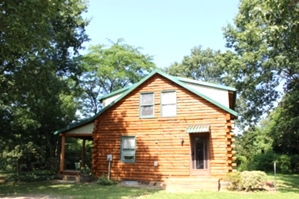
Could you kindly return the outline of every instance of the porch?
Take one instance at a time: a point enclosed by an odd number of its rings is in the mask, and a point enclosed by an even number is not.
[[[86,159],[86,142],[88,141],[92,141],[93,139],[92,140],[93,123],[89,123],[78,127],[67,130],[67,129],[61,132],[59,132],[59,136],[61,137],[61,144],[60,157],[59,170],[58,174],[62,176],[64,177],[62,178],[73,178],[70,176],[80,176],[80,169],[86,165],[87,164]],[[80,154],[76,159],[71,162],[66,162],[66,145],[67,139],[71,139],[69,138],[80,139],[82,140],[82,146]]]

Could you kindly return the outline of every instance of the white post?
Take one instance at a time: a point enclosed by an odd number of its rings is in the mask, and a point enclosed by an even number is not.
[[[108,180],[110,180],[110,167],[111,161],[108,161]]]
[[[276,191],[276,161],[274,161],[274,185]]]

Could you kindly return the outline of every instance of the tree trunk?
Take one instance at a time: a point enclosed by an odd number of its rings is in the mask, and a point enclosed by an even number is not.
[[[20,169],[21,165],[21,162],[19,158],[17,161],[17,169],[16,167],[17,171],[17,176],[20,176],[20,172],[21,168]]]

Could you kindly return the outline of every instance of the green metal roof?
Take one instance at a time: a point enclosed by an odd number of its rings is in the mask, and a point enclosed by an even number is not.
[[[155,70],[148,75],[138,82],[128,87],[119,90],[107,95],[101,97],[98,99],[104,99],[108,97],[122,93],[122,95],[105,107],[98,113],[92,117],[83,121],[82,122],[70,125],[68,127],[55,131],[54,134],[57,134],[62,133],[71,129],[76,128],[83,125],[88,123],[94,120],[100,115],[112,106],[118,102],[138,87],[146,81],[156,74],[158,74],[179,85],[187,90],[208,101],[217,106],[223,110],[237,117],[237,112],[223,105],[216,101],[197,91],[196,90],[189,87],[184,83],[177,78],[169,75],[159,70]]]
[[[135,84],[128,86],[123,88],[110,93],[99,97],[98,96],[97,100],[100,101],[104,99],[108,98],[121,93],[126,91],[127,90],[131,88],[129,87],[131,87]]]
[[[206,124],[192,124],[194,125],[189,125],[186,129],[186,133],[198,133],[209,132],[209,128],[210,126]]]

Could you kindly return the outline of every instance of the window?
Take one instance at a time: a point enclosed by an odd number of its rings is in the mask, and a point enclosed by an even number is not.
[[[177,113],[176,106],[176,92],[174,91],[163,91],[161,94],[161,116],[164,117],[176,116],[176,111]]]
[[[122,136],[121,139],[121,161],[124,162],[135,162],[136,152],[136,137],[134,136]]]
[[[140,96],[140,117],[146,118],[147,117],[153,117],[154,115],[154,93],[141,93]]]

